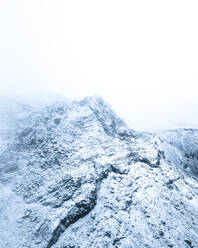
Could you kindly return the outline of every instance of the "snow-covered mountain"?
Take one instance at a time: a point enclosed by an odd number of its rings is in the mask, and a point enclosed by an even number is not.
[[[18,105],[1,113],[0,139],[0,248],[51,248],[102,247],[141,248],[148,247],[152,248],[171,247],[198,247],[198,129],[184,129],[161,131],[153,133],[142,133],[129,129],[125,123],[113,112],[110,106],[99,97],[90,97],[79,101],[71,102],[57,101],[37,107],[29,105]]]

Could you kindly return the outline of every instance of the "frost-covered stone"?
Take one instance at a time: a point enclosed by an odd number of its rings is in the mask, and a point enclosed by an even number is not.
[[[125,124],[100,97],[91,97],[70,103],[63,100],[39,107],[29,106],[20,108],[17,104],[17,111],[13,111],[11,126],[9,117],[7,124],[0,127],[0,248],[24,248],[113,247],[139,247],[198,247],[198,191],[197,170],[197,130],[179,130],[159,132],[154,134],[144,133],[138,133],[128,128]]]
[[[162,140],[163,144],[163,148],[168,160],[173,161],[179,166],[186,170],[188,170],[194,174],[194,175],[198,176],[198,130],[196,129],[181,129],[177,130],[166,130],[158,132],[157,131],[157,136]]]

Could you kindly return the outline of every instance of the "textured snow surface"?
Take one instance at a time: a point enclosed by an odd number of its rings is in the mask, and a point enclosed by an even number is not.
[[[39,107],[21,105],[14,107],[6,118],[6,113],[1,113],[2,124],[0,126],[0,248],[36,248],[117,247],[125,248],[164,247],[191,247],[198,248],[198,131],[194,129],[187,129],[160,131],[153,134],[147,133],[138,133],[128,128],[125,124],[100,97],[90,97],[78,102],[69,102],[60,101]]]

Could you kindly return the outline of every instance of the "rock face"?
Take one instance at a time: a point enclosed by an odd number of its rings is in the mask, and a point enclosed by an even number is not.
[[[28,108],[28,115],[24,113],[23,118],[13,119],[11,133],[8,124],[6,129],[0,131],[0,248],[34,248],[119,247],[123,248],[166,247],[198,247],[198,131],[189,129],[167,131],[163,131],[152,134],[146,133],[139,133],[129,129],[122,120],[117,117],[108,104],[98,97],[91,97],[78,102],[56,102],[39,110]]]

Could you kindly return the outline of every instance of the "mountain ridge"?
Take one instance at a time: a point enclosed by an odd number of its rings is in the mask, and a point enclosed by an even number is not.
[[[113,111],[110,106],[102,98],[98,97],[89,97],[79,101],[68,102],[60,101],[45,104],[40,108],[28,107],[27,112],[21,111],[20,118],[15,120],[13,115],[12,127],[6,136],[1,136],[0,149],[0,201],[0,246],[12,248],[27,248],[106,247],[143,247],[198,247],[198,197],[198,183],[197,179],[198,171],[198,147],[197,143],[198,131],[189,129],[172,131],[168,130],[151,133],[137,132],[129,128]]]

